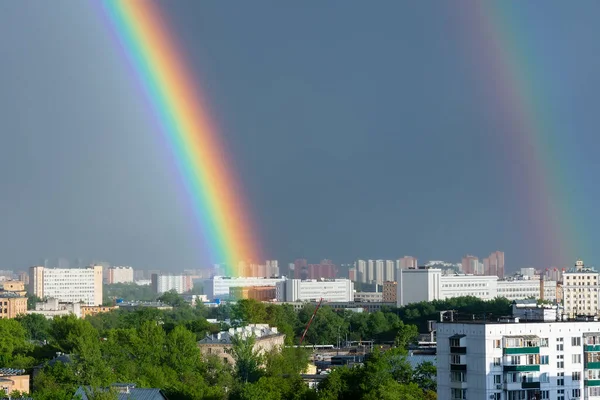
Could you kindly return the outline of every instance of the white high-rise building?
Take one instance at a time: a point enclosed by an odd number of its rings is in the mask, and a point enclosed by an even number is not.
[[[278,265],[278,261],[276,260],[267,260],[266,263],[267,277],[279,277],[280,275],[280,271]]]
[[[78,303],[82,302],[86,305],[91,306],[102,305],[103,301],[103,266],[92,266],[84,268],[48,268],[41,266],[35,266],[30,268],[30,293],[41,298],[52,298],[57,299],[61,302],[72,303]]]
[[[354,283],[348,279],[332,279],[310,280],[290,279],[277,283],[277,300],[283,302],[319,301],[321,298],[325,301],[332,302],[350,302],[354,301]]]
[[[556,322],[556,309],[554,321],[548,322],[529,317],[525,323],[523,319],[511,318],[461,321],[456,319],[452,321],[446,316],[443,322],[437,322],[437,394],[439,400],[479,400],[483,399],[500,400],[544,399],[554,400],[583,399],[600,400],[600,322],[580,321]],[[534,302],[530,315],[547,315],[549,310],[540,313]]]
[[[585,266],[582,260],[578,260],[574,267],[563,273],[563,300],[564,312],[570,316],[581,315],[597,315],[600,308],[600,283],[599,274],[595,269]]]
[[[126,283],[134,283],[134,271],[132,267],[124,266],[114,266],[109,268],[108,267],[107,276],[107,284]]]
[[[386,260],[385,262],[384,281],[395,281],[396,277],[395,276],[395,262],[392,260]]]
[[[362,283],[366,283],[367,279],[367,264],[365,260],[358,260],[356,265],[357,267],[357,281]]]
[[[365,283],[370,283],[368,284],[374,283],[376,278],[375,273],[375,261],[373,260],[368,260],[367,263],[367,282]]]
[[[155,293],[160,294],[173,290],[180,294],[188,292],[193,289],[193,281],[191,276],[187,275],[158,274],[157,274],[151,274],[151,284],[153,289]]]
[[[385,261],[383,260],[376,260],[375,265],[375,283],[379,285],[382,285],[384,281]]]

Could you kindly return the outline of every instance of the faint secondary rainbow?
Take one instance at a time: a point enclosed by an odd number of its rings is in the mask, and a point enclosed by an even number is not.
[[[250,219],[244,207],[240,191],[217,131],[210,119],[205,106],[197,92],[198,86],[194,75],[188,69],[173,37],[160,15],[159,10],[151,1],[130,1],[108,0],[100,3],[142,87],[146,94],[182,177],[191,201],[193,210],[204,236],[211,261],[215,263],[225,263],[228,267],[227,274],[235,275],[239,260],[255,260],[257,250],[250,224]]]
[[[519,199],[527,208],[528,221],[520,221],[516,229],[524,229],[523,223],[532,226],[530,232],[537,238],[531,238],[533,243],[537,242],[536,251],[546,254],[538,254],[535,258],[549,259],[559,267],[570,265],[578,255],[585,256],[587,249],[575,228],[578,224],[574,216],[573,200],[569,198],[571,189],[563,152],[569,154],[568,132],[558,132],[559,116],[547,99],[546,90],[552,82],[544,77],[545,63],[534,61],[532,50],[528,45],[532,39],[524,29],[526,25],[519,21],[517,11],[523,10],[515,7],[513,2],[473,1],[462,3],[466,7],[459,7],[460,17],[472,46],[472,57],[486,87],[487,101],[493,112],[503,116],[510,155],[507,160],[514,162],[506,167],[513,171],[512,180],[518,188]]]

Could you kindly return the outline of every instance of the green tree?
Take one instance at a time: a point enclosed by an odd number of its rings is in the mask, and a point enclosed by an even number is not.
[[[413,381],[419,385],[423,390],[430,391],[437,392],[437,371],[436,367],[433,363],[429,362],[423,362],[416,367],[413,374]]]
[[[22,315],[16,318],[16,322],[17,320],[25,330],[27,338],[31,340],[38,341],[43,341],[49,339],[49,333],[51,325],[51,321],[47,319],[47,318],[40,314],[25,314],[27,315]]]
[[[174,307],[179,307],[186,306],[188,305],[180,294],[179,294],[174,290],[170,290],[170,291],[163,293],[157,300],[170,305]]]
[[[36,303],[40,302],[43,300],[39,297],[34,295],[30,295],[27,299],[27,309],[30,310],[34,310],[35,308]]]
[[[232,308],[232,318],[242,323],[242,324],[249,323],[265,323],[267,319],[267,313],[266,308],[264,303],[257,301],[253,299],[242,299],[237,302]]]
[[[253,336],[243,337],[240,335],[236,335],[231,338],[232,344],[232,354],[236,362],[235,371],[236,376],[240,381],[244,383],[257,381],[260,377],[262,373],[261,366],[263,358],[254,347],[257,339]]]
[[[15,359],[29,351],[32,347],[26,340],[26,331],[20,323],[14,319],[0,319],[0,365],[5,366],[14,365]]]

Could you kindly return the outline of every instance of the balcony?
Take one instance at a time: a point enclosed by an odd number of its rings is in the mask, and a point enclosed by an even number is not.
[[[591,387],[592,386],[600,386],[600,380],[592,380],[586,379],[585,382],[585,386]]]
[[[450,364],[450,370],[453,371],[467,371],[467,365],[465,364]]]
[[[586,345],[585,347],[585,351],[588,352],[600,352],[600,344],[595,344],[597,345]]]
[[[540,382],[522,382],[522,386],[521,384],[522,389],[540,389]]]
[[[506,355],[525,354],[539,354],[540,352],[540,347],[517,347],[513,348],[504,348],[502,352]]]
[[[588,369],[600,369],[600,361],[595,361],[597,362],[588,362],[585,364],[585,368]]]
[[[506,372],[527,372],[540,371],[540,365],[504,365],[503,367],[503,371]]]
[[[450,348],[450,353],[453,354],[465,354],[467,353],[467,349],[466,347],[452,346]]]

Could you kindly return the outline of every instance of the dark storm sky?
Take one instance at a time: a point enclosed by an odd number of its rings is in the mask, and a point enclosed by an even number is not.
[[[483,257],[495,250],[505,250],[508,269],[530,265],[544,267],[553,263],[538,228],[529,224],[513,176],[506,172],[510,149],[503,138],[510,127],[497,123],[491,101],[484,95],[477,57],[467,43],[475,31],[459,16],[467,3],[388,1],[373,2],[175,1],[161,3],[166,18],[197,76],[235,162],[266,258],[277,258],[282,264],[299,257],[347,262],[359,258],[394,258],[408,254],[423,259],[459,260],[467,252]],[[0,7],[0,189],[0,267],[20,269],[46,258],[94,259],[141,268],[178,269],[211,265],[205,256],[185,201],[182,185],[140,89],[98,10],[86,2],[1,2]],[[594,180],[597,175],[598,75],[600,60],[596,18],[600,2],[545,3],[545,7],[515,10],[524,40],[539,51],[529,68],[552,71],[556,64],[562,67],[551,89],[568,91],[551,105],[564,112],[565,140],[583,144],[579,155],[558,152],[571,180],[577,182],[582,200],[563,206],[575,209],[586,226],[578,226],[586,237],[564,239],[594,241],[592,236],[600,214],[592,201],[599,194]],[[577,255],[597,259],[600,253],[593,250]]]

